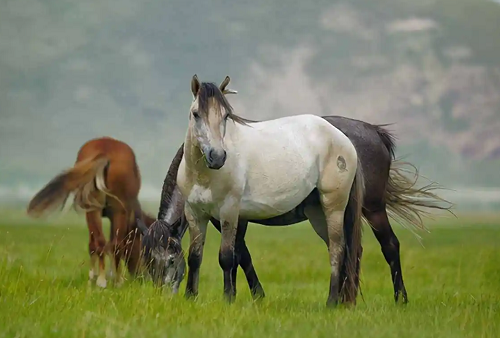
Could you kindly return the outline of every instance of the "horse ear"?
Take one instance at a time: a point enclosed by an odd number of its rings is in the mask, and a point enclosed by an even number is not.
[[[230,77],[228,76],[226,76],[224,80],[222,82],[219,87],[220,91],[224,94],[237,94],[237,91],[235,90],[230,89],[226,88],[230,81]]]
[[[143,236],[146,236],[148,232],[148,229],[144,222],[140,218],[136,218],[136,221],[138,229],[140,230]]]
[[[223,93],[230,81],[230,77],[228,76],[226,76],[224,80],[221,83],[219,87],[220,91]]]
[[[196,97],[200,88],[200,84],[196,74],[192,77],[191,86],[191,88],[193,96]]]

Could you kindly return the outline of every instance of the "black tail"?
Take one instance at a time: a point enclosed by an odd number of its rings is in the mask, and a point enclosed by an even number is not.
[[[425,186],[417,187],[417,181],[420,176],[417,168],[410,163],[397,160],[393,160],[390,171],[389,178],[386,190],[386,199],[388,215],[402,225],[406,227],[410,226],[419,229],[425,229],[422,218],[422,216],[428,216],[431,210],[444,210],[453,214],[452,209],[454,205],[450,202],[438,196],[435,192],[444,188],[435,182],[431,182]],[[413,169],[413,179],[403,174],[405,172],[409,173],[410,169],[405,169],[404,165]]]
[[[407,228],[425,229],[421,216],[429,215],[431,210],[444,210],[453,214],[452,209],[454,205],[450,202],[438,196],[435,191],[445,189],[435,182],[430,181],[429,184],[417,188],[417,182],[420,176],[417,168],[410,163],[395,159],[395,138],[390,132],[383,128],[388,125],[377,125],[377,132],[392,158],[392,161],[385,196],[388,214],[391,218]],[[403,173],[410,173],[413,177],[408,177]]]
[[[362,212],[364,193],[365,191],[364,178],[361,165],[358,158],[358,165],[354,182],[350,194],[349,200],[344,217],[344,227],[345,247],[343,260],[340,273],[341,286],[340,293],[340,298],[342,302],[355,304],[359,286],[359,275],[362,252]]]

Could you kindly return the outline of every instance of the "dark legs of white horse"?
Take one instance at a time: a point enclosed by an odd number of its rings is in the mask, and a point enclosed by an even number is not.
[[[230,302],[234,301],[236,294],[236,275],[238,264],[237,256],[236,250],[231,250],[230,248],[221,246],[219,253],[219,264],[223,271],[224,289],[224,293],[226,300]]]
[[[338,305],[340,285],[340,272],[343,261],[344,246],[343,223],[344,212],[334,212],[329,215],[331,224],[337,224],[337,226],[331,226],[329,230],[327,219],[321,206],[317,205],[318,206],[310,206],[305,208],[305,213],[309,220],[315,231],[323,240],[327,246],[329,251],[331,267],[331,274],[329,294],[327,301],[327,306],[333,306]]]
[[[238,214],[233,211],[238,209],[235,202],[235,199],[229,199],[220,210],[221,218],[221,242],[219,254],[219,264],[223,271],[224,287],[224,293],[225,297],[228,302],[233,302],[236,295],[236,282],[235,278],[236,274],[233,270],[237,269],[238,260],[236,258],[235,245],[236,247],[236,239],[238,224]]]
[[[190,243],[188,259],[188,275],[185,294],[186,298],[196,297],[198,294],[199,272],[202,261],[204,245],[205,242],[208,219],[204,219],[194,216],[187,206],[186,209],[186,219],[188,220],[189,224]]]

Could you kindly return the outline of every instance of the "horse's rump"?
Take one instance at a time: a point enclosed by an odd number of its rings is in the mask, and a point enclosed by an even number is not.
[[[28,214],[32,216],[37,217],[47,211],[52,211],[57,208],[63,208],[66,201],[70,193],[75,193],[73,205],[74,209],[82,209],[87,211],[104,209],[106,196],[107,195],[117,198],[109,192],[105,185],[106,173],[106,169],[110,162],[106,155],[97,152],[96,154],[83,160],[79,161],[71,168],[61,173],[55,177],[33,197],[28,206]]]

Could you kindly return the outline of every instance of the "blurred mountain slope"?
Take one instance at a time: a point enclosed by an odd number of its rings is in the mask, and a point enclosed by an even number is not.
[[[127,0],[59,1],[5,0],[0,14],[0,184],[5,191],[21,185],[36,190],[58,171],[72,165],[79,147],[90,138],[105,135],[116,137],[129,143],[136,151],[145,184],[159,190],[172,156],[184,138],[190,96],[189,80],[195,72],[202,80],[220,82],[226,74],[232,76],[232,87],[240,92],[230,100],[245,117],[261,119],[304,113],[344,115],[374,123],[395,123],[389,127],[398,137],[399,155],[409,154],[409,159],[421,167],[424,174],[450,186],[500,186],[500,27],[500,5],[489,0],[378,0],[284,2],[252,1],[137,1]]]

